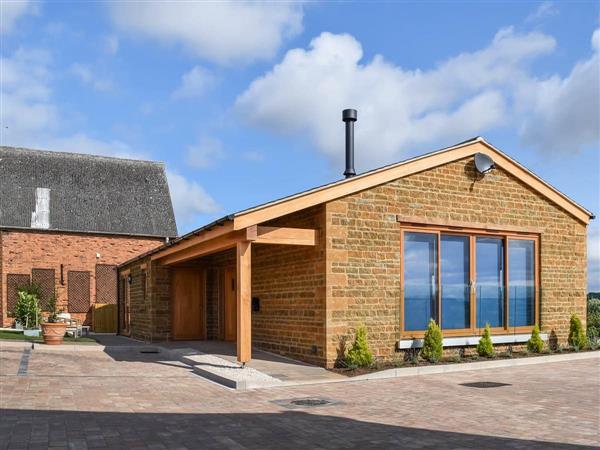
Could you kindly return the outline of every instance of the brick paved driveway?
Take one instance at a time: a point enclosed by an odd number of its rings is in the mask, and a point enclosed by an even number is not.
[[[32,351],[27,363],[23,349],[0,347],[0,449],[70,448],[127,449],[242,448],[383,448],[572,449],[588,447],[596,448],[600,442],[600,360],[594,359],[511,368],[384,380],[282,388],[234,393],[191,374],[188,367],[172,361],[161,361],[161,356],[124,350],[107,354],[101,351],[60,352],[37,349]],[[321,396],[338,403],[332,406],[292,409],[281,404],[285,399]],[[472,381],[493,381],[511,384],[503,387],[480,389],[460,385]]]

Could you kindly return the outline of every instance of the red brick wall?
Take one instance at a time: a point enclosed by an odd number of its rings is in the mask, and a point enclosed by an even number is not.
[[[14,320],[7,317],[6,304],[6,284],[7,274],[31,274],[32,268],[55,269],[55,284],[58,307],[68,309],[67,289],[68,283],[68,271],[90,271],[90,302],[95,303],[95,274],[96,264],[119,264],[139,254],[156,247],[162,243],[161,238],[150,238],[49,232],[5,230],[0,233],[0,272],[1,276],[0,289],[0,307],[3,326],[10,326]],[[91,321],[91,312],[72,315],[87,322]],[[63,263],[64,285],[60,284],[60,267]],[[101,258],[96,258],[98,252]]]

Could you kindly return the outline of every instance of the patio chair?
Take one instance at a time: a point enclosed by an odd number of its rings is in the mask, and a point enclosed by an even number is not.
[[[77,319],[72,318],[70,313],[58,313],[58,318],[67,324],[66,332],[72,334],[75,339],[83,335],[83,328]]]

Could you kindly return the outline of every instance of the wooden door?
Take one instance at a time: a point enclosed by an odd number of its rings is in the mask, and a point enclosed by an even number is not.
[[[223,288],[224,296],[224,341],[236,341],[237,337],[237,311],[236,288],[236,269],[234,267],[225,269],[224,280],[224,290]]]
[[[205,298],[204,291],[204,272],[197,268],[173,268],[171,281],[172,305],[172,331],[173,339],[178,340],[206,339],[204,305]]]

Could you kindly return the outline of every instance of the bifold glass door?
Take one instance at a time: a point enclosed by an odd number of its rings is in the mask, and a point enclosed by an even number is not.
[[[437,320],[437,309],[438,287],[437,283],[438,239],[437,234],[415,233],[406,233],[404,237],[404,259],[405,263],[404,284],[404,328],[411,331],[426,329],[430,318]]]
[[[490,235],[437,231],[403,230],[403,246],[402,275],[403,297],[402,309],[403,331],[412,332],[425,330],[430,319],[434,319],[442,328],[458,335],[463,332],[474,332],[488,324],[494,329],[529,327],[536,323],[537,294],[536,289],[536,266],[537,242],[535,238]]]
[[[443,329],[463,329],[470,328],[470,240],[469,236],[447,235],[441,234],[441,300],[442,318],[441,325]]]
[[[488,322],[492,328],[504,327],[504,300],[505,296],[504,291],[505,284],[504,279],[504,241],[502,238],[476,237],[476,285],[477,307],[477,328],[483,328]]]
[[[509,296],[510,326],[530,326],[535,324],[535,244],[532,240],[517,239],[519,240],[509,240]]]

